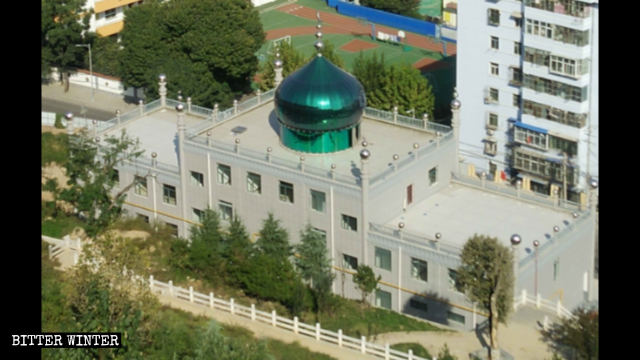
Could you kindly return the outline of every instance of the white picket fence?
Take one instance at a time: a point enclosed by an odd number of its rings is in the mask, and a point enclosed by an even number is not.
[[[521,295],[514,298],[514,311],[518,309],[521,306],[528,305],[532,305],[539,309],[544,309],[553,312],[555,312],[556,316],[566,318],[572,318],[573,316],[570,310],[569,310],[563,306],[561,300],[559,299],[555,302],[542,298],[539,293],[535,296],[528,295],[526,289],[523,289]]]
[[[82,128],[92,129],[96,126],[92,123],[95,120],[81,117],[73,117],[73,129]],[[42,111],[41,124],[43,126],[55,126],[55,118],[56,114],[52,112],[46,112]],[[60,123],[66,128],[67,124],[63,116]]]
[[[174,286],[172,280],[167,283],[156,280],[150,275],[149,285],[152,292],[168,296],[205,307],[230,313],[237,316],[268,324],[274,327],[284,329],[299,335],[310,337],[323,342],[358,351],[363,354],[371,355],[388,360],[429,360],[413,354],[411,350],[407,353],[391,349],[389,344],[382,346],[366,341],[365,335],[359,339],[345,335],[340,328],[337,332],[321,328],[320,322],[314,326],[300,322],[297,317],[291,319],[280,316],[274,310],[270,313],[255,309],[255,303],[248,307],[236,303],[232,297],[228,301],[215,297],[213,291],[207,295],[194,291],[193,287],[185,288]],[[437,360],[434,356],[433,360]]]
[[[73,254],[73,264],[76,265],[79,261],[79,256],[82,251],[82,246],[80,238],[72,240],[68,234],[62,239],[58,239],[43,235],[42,234],[42,239],[49,244],[49,258],[51,259],[59,257],[65,250],[70,250]]]

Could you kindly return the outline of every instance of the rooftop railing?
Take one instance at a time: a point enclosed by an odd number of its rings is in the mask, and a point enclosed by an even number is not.
[[[429,235],[421,234],[406,230],[401,230],[385,225],[370,223],[369,226],[369,230],[392,238],[396,240],[400,240],[415,244],[419,246],[426,247],[431,249],[458,258],[462,250],[460,247],[447,242]]]

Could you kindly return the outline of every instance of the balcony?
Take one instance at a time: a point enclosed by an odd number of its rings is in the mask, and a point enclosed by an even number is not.
[[[579,18],[586,18],[590,16],[590,7],[585,5],[583,1],[567,0],[562,1],[558,0],[523,0],[525,6],[526,6],[559,14],[567,15]]]

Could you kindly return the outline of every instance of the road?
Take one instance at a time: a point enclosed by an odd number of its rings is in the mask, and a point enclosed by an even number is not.
[[[86,103],[80,104],[52,99],[45,99],[43,96],[42,101],[42,111],[51,112],[62,114],[71,111],[76,116],[90,119],[101,120],[108,120],[115,117],[115,113],[110,111],[103,110],[92,107],[91,103]]]

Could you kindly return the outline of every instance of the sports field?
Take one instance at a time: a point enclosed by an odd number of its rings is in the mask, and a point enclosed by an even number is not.
[[[272,51],[274,41],[285,37],[289,38],[295,49],[306,57],[316,52],[314,47],[316,28],[316,14],[319,10],[322,23],[323,40],[331,43],[345,63],[345,68],[350,72],[354,61],[362,51],[366,57],[373,52],[384,55],[386,62],[391,64],[405,63],[421,70],[430,81],[434,89],[437,105],[446,106],[451,99],[451,95],[455,81],[455,44],[447,44],[447,59],[443,54],[443,44],[433,38],[408,32],[402,43],[391,43],[372,39],[372,30],[396,35],[398,30],[341,15],[326,5],[325,0],[279,0],[257,8],[268,39],[257,53],[260,62],[265,61],[268,53]]]
[[[422,15],[428,15],[434,17],[438,17],[442,18],[441,0],[421,0],[418,7],[418,12]]]

